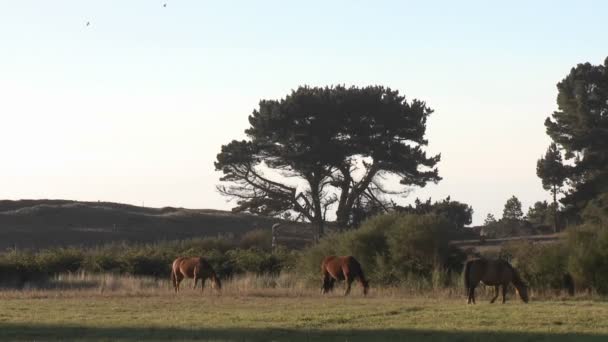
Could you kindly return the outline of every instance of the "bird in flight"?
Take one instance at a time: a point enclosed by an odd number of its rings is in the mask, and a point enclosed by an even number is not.
[[[165,7],[166,9],[167,6],[166,2],[165,4],[164,2],[163,7]]]
[[[86,26],[90,26],[90,22],[88,20],[86,23]]]

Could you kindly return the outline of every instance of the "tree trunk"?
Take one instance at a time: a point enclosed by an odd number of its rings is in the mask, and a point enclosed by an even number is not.
[[[321,217],[320,219],[316,218],[315,217],[315,222],[313,222],[313,228],[314,232],[313,233],[313,237],[314,243],[318,243],[320,239],[324,234],[324,221]]]
[[[554,233],[557,233],[558,231],[558,226],[557,207],[557,199],[556,201],[557,188],[555,185],[553,188],[553,205],[554,223]]]
[[[319,187],[320,185],[320,178],[313,176],[309,178],[309,184],[311,189],[311,193],[313,208],[313,225],[315,229],[314,238],[316,244],[324,234],[324,220],[322,207],[321,202],[321,195]],[[316,173],[317,176],[320,173]]]
[[[340,186],[341,190],[338,206],[336,213],[336,222],[339,228],[340,229],[344,229],[347,227],[349,218],[349,211],[346,207],[347,201],[350,193],[351,187],[350,189],[352,178],[347,168],[342,168],[341,171],[344,178]]]

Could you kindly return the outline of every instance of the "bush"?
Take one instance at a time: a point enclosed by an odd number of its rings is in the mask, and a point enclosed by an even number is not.
[[[447,234],[451,227],[449,223],[442,217],[434,215],[422,215],[398,213],[393,213],[374,217],[364,222],[359,229],[338,234],[327,235],[316,245],[303,252],[299,265],[300,270],[310,278],[318,280],[320,276],[320,265],[324,257],[330,255],[353,255],[361,264],[367,275],[374,283],[385,284],[395,284],[407,282],[414,277],[423,277],[430,283],[434,270],[448,272],[452,266],[460,270],[465,256],[461,253],[454,253],[448,244]]]
[[[578,287],[589,287],[594,288],[599,294],[608,295],[608,230],[595,226],[585,225],[583,226],[570,228],[568,231],[567,244],[570,251],[570,256],[568,260],[568,269]]]
[[[80,269],[83,264],[84,258],[84,252],[75,248],[57,248],[59,249],[45,250],[37,254],[36,257],[37,268],[42,272],[50,275],[62,272],[74,272]]]
[[[264,251],[270,251],[272,246],[272,231],[268,229],[256,229],[248,232],[243,235],[240,239],[239,243],[239,247],[242,249],[257,248]]]
[[[145,275],[157,277],[162,276],[169,275],[171,271],[171,264],[172,260],[170,261],[159,256],[155,255],[133,254],[125,256],[123,263],[123,273],[126,273],[134,275]]]
[[[435,265],[444,265],[448,255],[448,241],[446,235],[450,227],[445,220],[439,217],[427,215],[421,216],[409,215],[396,222],[396,226],[392,229],[387,237],[391,259],[393,264],[397,270],[399,276],[405,276],[411,273],[418,275],[430,276]]]
[[[564,243],[542,244],[525,241],[514,241],[506,244],[502,249],[500,255],[503,258],[509,260],[518,271],[523,279],[527,281],[532,288],[541,289],[559,289],[563,288],[563,283],[564,275],[568,272],[567,268],[568,260],[568,249]]]
[[[531,223],[524,220],[506,219],[501,219],[501,220],[488,223],[484,228],[486,234],[486,238],[501,238],[519,236],[523,236],[532,235],[536,233],[535,229]]]
[[[285,269],[293,270],[297,259],[295,253],[280,248],[274,253],[257,248],[241,249],[232,240],[204,238],[162,242],[150,244],[136,244],[116,243],[94,248],[56,248],[44,250],[34,253],[26,251],[11,251],[0,255],[0,283],[21,284],[28,280],[43,276],[44,277],[62,273],[83,270],[94,273],[103,273],[107,272],[168,278],[173,260],[179,256],[203,256],[207,259],[221,278],[243,273],[268,274],[277,274]]]

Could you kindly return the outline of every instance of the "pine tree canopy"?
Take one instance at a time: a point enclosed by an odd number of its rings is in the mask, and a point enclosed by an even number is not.
[[[238,200],[236,210],[272,216],[278,216],[287,212],[295,212],[299,218],[314,223],[322,229],[328,210],[334,210],[339,224],[348,225],[354,205],[363,198],[382,204],[383,197],[401,193],[407,186],[423,186],[428,182],[438,182],[440,178],[436,166],[440,159],[440,155],[428,156],[423,148],[428,144],[425,138],[427,117],[433,112],[424,102],[415,99],[408,102],[399,92],[381,86],[357,87],[299,87],[281,100],[262,100],[249,117],[249,126],[246,130],[247,140],[234,140],[222,147],[215,164],[216,170],[223,172],[222,183],[218,188],[221,193]],[[385,180],[387,176],[397,178],[402,189],[391,188]]]

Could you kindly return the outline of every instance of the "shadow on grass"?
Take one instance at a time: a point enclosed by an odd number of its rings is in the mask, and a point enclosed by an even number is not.
[[[608,334],[576,334],[505,332],[458,332],[423,330],[397,329],[363,330],[332,330],[298,329],[251,329],[247,328],[217,329],[152,328],[127,327],[121,328],[107,328],[43,325],[0,324],[0,340],[23,341],[41,340],[46,341],[139,341],[143,340],[150,341],[175,340],[186,341],[190,340],[199,341],[347,341],[398,341],[402,340],[413,341],[548,341],[556,342],[565,341],[608,341]]]

